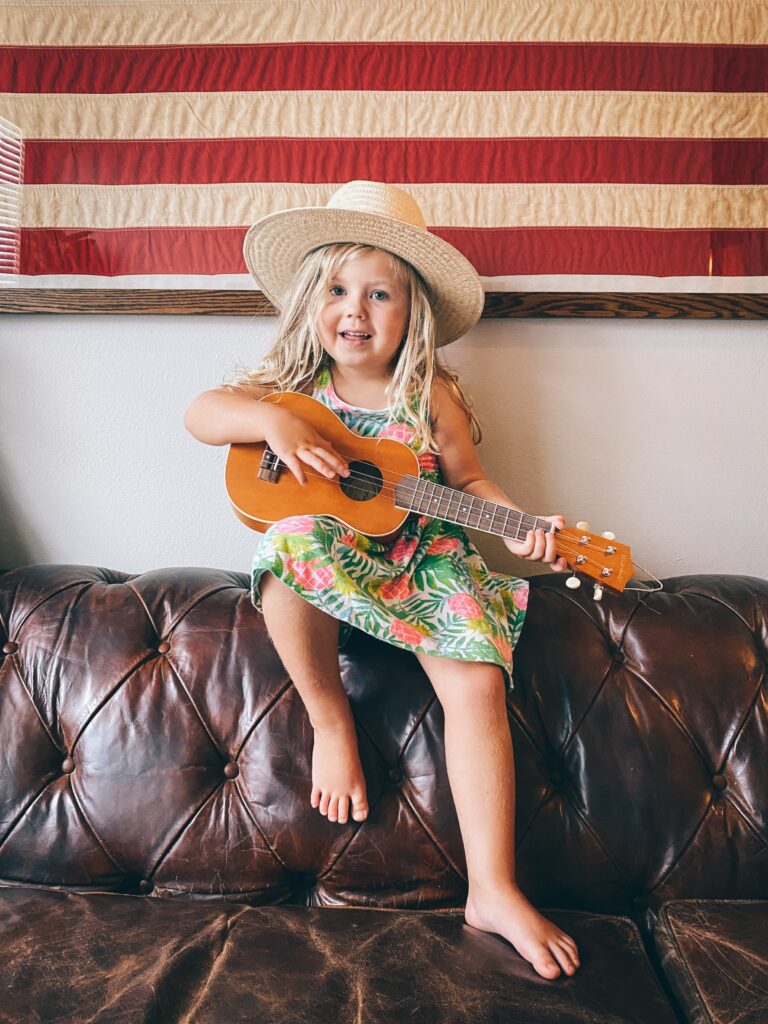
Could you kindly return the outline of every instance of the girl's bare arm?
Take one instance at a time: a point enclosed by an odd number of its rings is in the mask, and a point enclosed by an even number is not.
[[[211,445],[266,442],[302,485],[306,483],[306,468],[318,471],[331,478],[338,474],[349,475],[347,463],[336,451],[310,424],[294,414],[271,403],[257,400],[270,392],[268,388],[254,387],[247,392],[236,392],[221,388],[204,392],[193,401],[185,415],[184,426],[196,439]]]
[[[194,399],[185,413],[184,426],[191,435],[201,442],[212,445],[222,445],[241,442],[247,443],[265,440],[269,422],[274,418],[275,406],[257,401],[270,389],[255,387],[247,392],[237,392],[222,388],[212,389],[204,392]]]

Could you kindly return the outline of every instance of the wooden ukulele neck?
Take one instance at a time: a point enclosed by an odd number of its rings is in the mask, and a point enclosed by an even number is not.
[[[472,496],[465,492],[427,481],[421,478],[405,475],[395,487],[395,504],[399,508],[424,514],[436,518],[515,540],[523,540],[529,530],[536,529],[553,530],[552,523],[545,519],[490,501]]]

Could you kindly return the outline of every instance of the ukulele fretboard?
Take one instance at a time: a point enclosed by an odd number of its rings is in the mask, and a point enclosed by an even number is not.
[[[515,540],[523,540],[529,530],[541,528],[547,531],[552,530],[552,525],[548,520],[510,508],[506,506],[473,496],[461,491],[411,476],[404,476],[396,486],[395,503],[398,507]]]

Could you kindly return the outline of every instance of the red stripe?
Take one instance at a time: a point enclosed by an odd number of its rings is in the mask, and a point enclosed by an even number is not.
[[[538,138],[466,139],[312,139],[240,138],[219,140],[30,140],[26,141],[25,184],[101,184],[105,185],[258,182],[289,182],[326,183],[360,179],[404,182],[488,183],[511,182],[628,182],[687,184],[768,184],[768,140]]]
[[[508,229],[439,228],[434,231],[466,255],[482,276],[545,274],[588,274],[670,276],[709,275],[711,251],[714,276],[768,276],[768,230],[660,230],[556,228]],[[83,230],[21,229],[21,273],[28,275],[55,274],[118,275],[176,274],[203,275],[247,273],[241,251],[245,228],[175,228]]]
[[[473,42],[450,43],[408,42],[384,43],[269,43],[254,45],[99,47],[0,47],[0,92],[39,93],[138,93],[299,90],[615,90],[760,92],[768,89],[768,47],[700,44]]]

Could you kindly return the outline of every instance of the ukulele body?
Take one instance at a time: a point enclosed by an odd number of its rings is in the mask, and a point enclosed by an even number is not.
[[[381,542],[389,542],[397,536],[410,512],[395,505],[395,487],[404,475],[420,476],[417,455],[403,442],[389,438],[366,438],[348,429],[333,411],[311,396],[296,392],[275,392],[262,397],[260,401],[278,404],[312,425],[349,464],[350,476],[328,478],[304,463],[303,468],[307,483],[303,486],[285,465],[277,461],[265,442],[233,443],[230,447],[225,472],[226,489],[235,515],[248,527],[262,533],[276,522],[288,517],[304,515],[330,515],[353,529]]]

